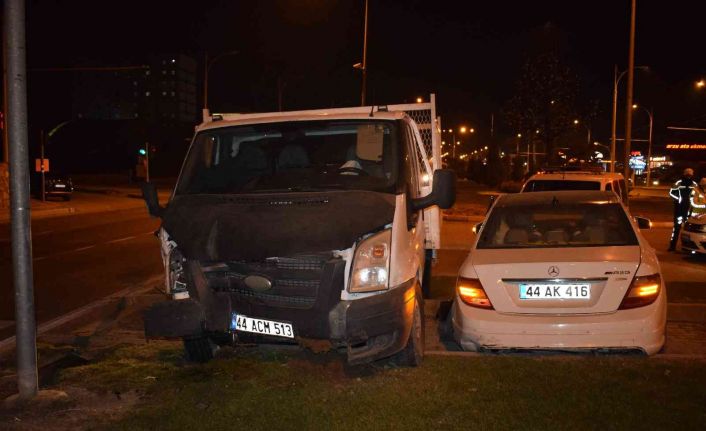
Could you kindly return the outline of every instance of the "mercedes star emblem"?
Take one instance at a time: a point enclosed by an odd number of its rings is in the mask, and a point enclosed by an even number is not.
[[[560,272],[558,267],[556,266],[550,266],[548,270],[548,274],[553,277],[557,277],[558,276]]]

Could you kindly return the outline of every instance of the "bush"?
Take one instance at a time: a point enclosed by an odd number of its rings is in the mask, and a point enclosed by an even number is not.
[[[524,184],[520,181],[508,180],[509,181],[504,181],[500,184],[499,189],[499,191],[507,193],[518,193],[520,192],[523,185]]]

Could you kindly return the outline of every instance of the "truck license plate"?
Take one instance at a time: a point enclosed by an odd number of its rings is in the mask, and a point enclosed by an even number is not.
[[[233,313],[231,321],[231,330],[246,332],[288,338],[294,338],[294,333],[292,324],[288,323],[248,317],[241,314]]]
[[[525,300],[581,299],[590,299],[590,285],[586,283],[576,284],[533,284],[520,284],[519,289],[520,299]]]

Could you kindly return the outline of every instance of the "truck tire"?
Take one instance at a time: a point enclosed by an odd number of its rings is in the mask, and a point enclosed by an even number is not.
[[[183,338],[183,342],[185,355],[186,362],[203,363],[209,362],[214,356],[214,354],[218,347],[208,336],[202,336],[186,337]]]
[[[424,353],[424,322],[423,313],[421,309],[419,301],[415,298],[415,304],[414,306],[412,328],[405,348],[396,355],[395,362],[399,365],[411,367],[415,367],[422,364]]]

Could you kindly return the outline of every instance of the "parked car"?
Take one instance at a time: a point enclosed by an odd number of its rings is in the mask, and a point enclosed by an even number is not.
[[[468,256],[461,268],[457,281],[455,298],[447,321],[455,339],[467,351],[516,349],[576,351],[597,350],[639,351],[650,355],[660,351],[665,341],[667,293],[655,251],[640,233],[640,228],[649,228],[650,221],[641,217],[633,219],[614,193],[603,191],[559,191],[503,195],[496,200],[482,225],[475,228],[479,232]]]
[[[606,172],[599,169],[593,170],[578,170],[572,169],[558,168],[556,169],[546,169],[528,178],[522,188],[522,192],[534,192],[568,190],[595,190],[612,191],[621,198],[626,203],[629,191],[625,180],[622,174]]]
[[[682,249],[693,254],[706,254],[706,214],[699,214],[689,218],[682,229],[681,238]]]
[[[44,174],[45,178],[45,198],[58,197],[67,201],[71,199],[73,191],[73,185],[71,177],[65,173],[53,172],[47,172]],[[31,175],[31,191],[37,199],[41,199],[41,174],[34,171]]]

